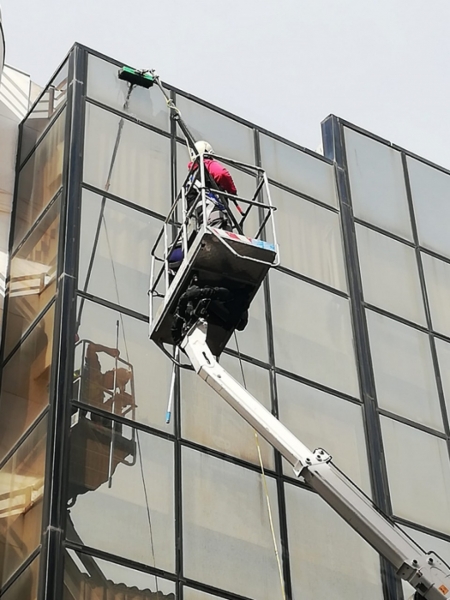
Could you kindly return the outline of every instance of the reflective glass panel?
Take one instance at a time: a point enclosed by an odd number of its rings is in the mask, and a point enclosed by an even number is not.
[[[242,124],[221,114],[203,106],[195,101],[190,100],[177,93],[176,103],[191,133],[196,140],[206,140],[211,144],[216,154],[252,165],[255,164],[253,130]],[[177,127],[177,136],[184,137],[181,130]]]
[[[183,479],[183,518],[184,572],[187,577],[249,597],[268,600],[280,597],[280,582],[269,522],[263,483],[259,474],[233,464],[183,447],[182,463]],[[278,509],[275,481],[266,476],[277,539],[279,541],[277,513]]]
[[[105,199],[84,189],[82,202],[81,235],[79,271],[79,286],[82,290],[144,314],[148,314],[148,293],[150,270],[150,251],[162,226],[162,222],[111,200]]]
[[[93,55],[89,55],[88,62],[87,95],[92,98],[122,112],[129,90],[129,83],[118,79],[119,66],[109,63]],[[148,89],[138,86],[134,87],[129,98],[129,106],[126,112],[143,122],[154,125],[164,130],[169,131],[169,110],[163,95],[155,84],[152,88]]]
[[[156,345],[148,341],[148,323],[137,320],[97,304],[79,299],[78,308],[80,323],[78,331],[79,341],[76,346],[74,371],[75,375],[73,399],[91,404],[106,411],[162,429],[171,431],[173,426],[165,424],[165,416],[169,395],[169,386],[172,364]],[[114,358],[116,347],[119,351],[118,359]],[[114,376],[116,380],[116,388],[114,392]]]
[[[447,444],[443,439],[430,435],[412,427],[382,416],[381,421],[384,448],[388,474],[390,491],[394,514],[398,516],[442,532],[450,533],[450,468]]]
[[[438,538],[408,527],[402,526],[402,529],[422,547],[427,552],[432,551],[439,555],[440,558],[450,565],[450,543]],[[405,596],[405,600],[409,600],[416,590],[408,583],[402,580],[403,589]]]
[[[213,595],[205,592],[184,586],[183,589],[183,596],[184,600],[211,600],[221,598],[218,596]]]
[[[435,338],[436,349],[437,353],[440,370],[440,375],[443,388],[444,396],[447,408],[448,415],[450,415],[450,344],[442,340]]]
[[[347,287],[343,255],[343,250],[339,215],[302,198],[288,193],[275,186],[271,186],[272,203],[278,208],[275,214],[276,230],[280,245],[281,265],[333,287],[346,291]]]
[[[360,487],[370,496],[371,492],[364,429],[362,410],[360,406],[319,390],[282,376],[277,376],[277,386],[279,413],[280,420],[311,450],[321,447],[331,454],[335,463]],[[295,477],[292,466],[286,462],[284,470],[286,474]]]
[[[77,553],[72,550],[67,550],[65,556],[64,593],[63,600],[156,600],[175,600],[175,584],[160,577],[156,577],[149,574],[122,566],[118,564],[96,558],[83,553]]]
[[[113,425],[108,419],[81,411],[73,414],[70,441],[69,505],[67,525],[67,537],[73,541],[79,541],[85,545],[152,566],[171,571],[174,569],[174,538],[173,446],[171,442],[120,424]]]
[[[47,405],[49,400],[49,390],[51,373],[54,323],[54,306],[43,316],[3,368],[0,401],[0,459],[5,455]]]
[[[0,568],[1,578],[0,585],[7,581],[10,576],[40,544],[42,528],[42,503],[43,497],[47,423],[46,417],[32,432],[0,470]]]
[[[171,204],[170,171],[170,139],[109,112],[87,102],[86,107],[86,134],[84,154],[84,178],[85,182],[149,209],[166,215]]]
[[[302,193],[330,205],[338,207],[334,169],[333,165],[320,158],[301,151],[263,134],[260,134],[260,141],[262,160],[262,165],[270,178]]]
[[[450,337],[450,304],[448,300],[450,296],[450,264],[435,258],[422,252],[422,260],[431,315],[433,330],[438,331]]]
[[[254,357],[268,363],[267,334],[264,293],[263,284],[253,300],[249,309],[249,321],[244,331],[235,331],[235,333],[230,339],[228,343],[227,348],[237,351],[239,346],[239,351],[244,354]]]
[[[37,556],[7,591],[0,596],[5,600],[37,600],[37,594],[39,571],[39,556]]]
[[[370,311],[366,311],[369,333],[371,350],[378,401],[380,407],[438,430],[443,430],[442,419],[432,361],[428,335],[391,319]]]
[[[206,446],[210,447],[245,460],[259,464],[258,450],[253,428],[249,425],[212,389],[193,371],[181,370],[181,379],[182,436]],[[242,375],[238,359],[225,354],[220,357],[220,365],[229,373],[268,409],[271,410],[271,404],[269,372],[243,360],[242,364],[245,380],[243,385]],[[259,436],[258,441],[265,466],[274,469],[273,451],[271,447]]]
[[[420,244],[425,247],[446,256],[450,256],[450,243],[448,233],[448,224],[450,217],[450,206],[448,202],[450,191],[450,175],[407,156],[407,162],[412,195]]]
[[[415,251],[414,249],[361,225],[356,224],[357,241],[364,296],[366,302],[374,305],[426,326],[426,320]]]
[[[14,244],[17,244],[48,203],[55,195],[62,185],[62,178],[65,126],[65,109],[54,123],[34,152],[22,168],[18,175],[19,179],[16,206],[16,214],[14,236]]]
[[[405,238],[412,240],[411,226],[401,155],[399,152],[384,144],[356,132],[349,128],[345,128],[345,140],[353,210],[355,216]]]
[[[55,294],[56,288],[58,244],[59,239],[60,205],[59,198],[50,208],[25,242],[11,260],[8,289],[9,293],[5,347],[5,356],[7,356],[13,347],[37,316],[49,302]]]
[[[332,589],[331,597],[341,600],[382,600],[383,596],[381,583],[379,559],[378,554],[342,519],[316,494],[291,485],[285,485],[288,535],[293,593],[293,599],[297,600],[329,597]]]
[[[68,85],[68,61],[66,61],[48,86],[23,124],[21,143],[21,162],[27,157],[33,147],[38,141],[58,110],[66,101]]]
[[[328,386],[358,397],[359,392],[353,346],[349,304],[348,300],[276,271],[271,271],[270,276],[270,286],[273,316],[275,358],[277,366]]]

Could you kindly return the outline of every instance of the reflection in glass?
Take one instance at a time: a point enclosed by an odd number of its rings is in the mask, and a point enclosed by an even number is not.
[[[182,433],[183,437],[242,459],[259,464],[258,453],[254,430],[223,399],[192,371],[181,370],[181,387]],[[220,359],[221,366],[226,370],[242,385],[268,409],[271,410],[271,404],[269,372],[245,361],[242,365],[244,370],[245,384],[243,383],[239,360],[224,353]],[[258,437],[264,464],[268,468],[274,468],[273,450],[263,439]]]
[[[131,202],[160,213],[166,215],[171,204],[170,169],[170,139],[127,120],[122,120],[120,139],[118,137],[121,118],[114,114],[87,103],[86,108],[86,133],[84,155],[84,181],[103,190],[104,189]],[[118,138],[120,143],[115,149]]]
[[[450,337],[450,304],[448,300],[450,296],[450,264],[424,253],[421,253],[422,260],[431,315],[433,330],[444,334]]]
[[[337,208],[337,197],[334,170],[333,165],[320,158],[301,151],[261,133],[260,140],[262,159],[262,165],[270,178],[302,193]]]
[[[264,489],[260,474],[187,448],[183,448],[182,462],[183,482],[183,511],[184,570],[187,577],[249,597],[270,600],[280,597],[280,582],[268,517]],[[275,481],[266,476],[277,539],[279,544],[278,523],[276,517],[278,510]]]
[[[62,600],[175,600],[175,584],[160,577],[156,577],[146,573],[128,568],[114,563],[96,558],[83,553],[78,553],[72,550],[67,550],[65,556],[64,595]]]
[[[58,110],[66,101],[68,85],[68,59],[63,65],[50,83],[29,115],[26,119],[23,124],[21,143],[21,164],[28,155],[33,147],[38,141]]]
[[[65,109],[46,133],[44,138],[18,174],[19,178],[16,207],[16,215],[14,235],[14,245],[18,243],[35,220],[60,188],[62,183],[62,176],[65,128]]]
[[[281,245],[281,265],[333,287],[346,291],[347,289],[339,215],[304,199],[286,192],[272,185],[271,189],[272,201],[277,210],[275,215],[277,232]]]
[[[349,305],[348,300],[302,281],[273,270],[270,274],[270,285],[273,315],[275,358],[277,366],[328,386],[358,397],[359,391],[353,345]]]
[[[5,347],[5,356],[7,356],[13,347],[36,317],[51,300],[56,291],[57,257],[59,237],[60,203],[59,198],[50,208],[25,242],[11,260],[8,289],[9,293]]]
[[[69,506],[67,524],[67,535],[70,540],[145,564],[170,571],[174,571],[174,501],[173,478],[173,446],[171,442],[117,423],[113,425],[107,418],[79,411],[73,415],[70,436]]]
[[[450,206],[448,202],[450,191],[450,175],[412,158],[407,156],[408,171],[419,239],[421,245],[440,254],[450,257],[450,243],[448,233],[448,224],[450,217]]]
[[[241,353],[254,357],[268,363],[267,335],[265,305],[264,296],[264,289],[262,285],[253,300],[249,309],[249,321],[244,331],[235,331],[235,333],[230,339],[227,348],[237,351],[236,339]]]
[[[1,597],[5,600],[37,600],[37,594],[39,571],[39,556],[37,556],[13,584]]]
[[[277,389],[280,420],[311,450],[321,447],[331,454],[336,465],[346,473],[366,494],[370,495],[371,491],[368,467],[362,410],[360,406],[282,376],[277,376]],[[288,475],[294,477],[292,466],[286,462],[284,472]]]
[[[328,598],[332,589],[332,598],[351,600],[382,600],[383,596],[378,553],[374,550],[316,494],[294,486],[285,484],[287,523],[293,593],[294,600],[301,600],[307,598]]]
[[[407,239],[412,240],[411,226],[401,155],[398,151],[367,136],[358,133],[349,128],[345,128],[345,140],[353,210],[355,216]]]
[[[416,257],[414,248],[405,245],[356,223],[358,250],[365,301],[393,313],[426,326],[426,321]]]
[[[221,114],[203,106],[195,101],[186,98],[180,94],[177,94],[176,103],[191,133],[196,140],[206,140],[212,145],[214,152],[218,155],[244,162],[251,165],[255,165],[253,130],[242,124]],[[183,137],[179,127],[176,134]]]
[[[129,83],[118,79],[119,67],[93,55],[88,56],[87,96],[122,112],[129,90]],[[166,131],[169,131],[169,119],[170,115],[164,98],[159,88],[155,85],[150,90],[135,85],[129,98],[129,105],[127,113],[145,123],[149,123]]]
[[[446,441],[404,424],[382,416],[381,423],[392,504],[395,515],[438,531],[450,533],[450,466]]]
[[[429,343],[428,335],[414,329],[403,324],[371,311],[366,311],[374,373],[379,407],[439,430],[443,430],[443,425]]]
[[[165,424],[165,415],[169,394],[169,386],[172,364],[156,346],[148,340],[148,323],[140,321],[94,303],[79,299],[80,325],[78,331],[79,341],[76,346],[74,371],[75,375],[73,398],[127,418],[138,421],[165,430],[171,431],[173,426]],[[117,388],[113,391],[115,369],[118,369],[115,383]],[[117,362],[114,356],[116,347],[119,351]]]
[[[41,540],[42,520],[42,505],[44,486],[45,454],[46,446],[47,419],[46,417],[33,431],[0,470],[0,570],[1,576],[0,585],[7,581],[10,576],[38,546]]]
[[[150,271],[150,251],[162,226],[161,222],[149,216],[88,191],[84,189],[82,201],[81,234],[79,272],[79,286],[82,290],[144,314],[148,314],[148,291]]]
[[[12,356],[3,368],[0,401],[0,459],[7,453],[47,405],[49,401],[49,391],[51,372],[54,323],[54,307],[53,306],[35,326],[23,343]]]

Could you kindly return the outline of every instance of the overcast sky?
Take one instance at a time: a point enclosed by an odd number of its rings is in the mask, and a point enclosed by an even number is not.
[[[450,169],[449,79],[450,31],[450,0],[182,0],[1,0],[6,42],[6,62],[29,73],[37,83],[44,84],[75,40],[138,68],[156,68],[162,79],[311,149],[320,145],[320,121],[333,113]]]

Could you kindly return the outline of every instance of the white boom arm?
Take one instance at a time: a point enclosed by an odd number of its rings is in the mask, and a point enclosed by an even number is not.
[[[312,452],[232,377],[217,362],[206,343],[207,323],[200,319],[185,337],[181,345],[188,356],[196,372],[221,396],[264,438],[289,461],[294,468],[295,475],[302,478],[359,534],[377,551],[395,567],[398,575],[412,585],[420,595],[429,600],[442,600],[450,597],[450,569],[436,554],[425,552],[399,528],[385,516],[378,512],[369,499],[331,464],[331,457],[322,448]]]

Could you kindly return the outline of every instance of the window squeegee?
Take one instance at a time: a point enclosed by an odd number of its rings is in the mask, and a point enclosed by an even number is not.
[[[131,68],[131,67],[123,66],[119,71],[118,75],[119,79],[127,82],[134,86],[140,86],[148,89],[154,85],[155,81],[155,77],[149,72]]]

